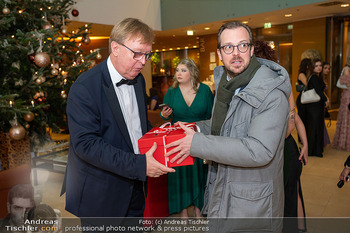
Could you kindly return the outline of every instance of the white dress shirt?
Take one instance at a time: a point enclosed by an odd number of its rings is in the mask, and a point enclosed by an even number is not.
[[[118,97],[119,102],[125,122],[129,133],[135,154],[139,154],[140,152],[138,146],[138,141],[142,136],[141,124],[139,112],[138,105],[135,92],[133,85],[122,85],[117,88],[116,83],[123,79],[124,79],[117,71],[114,67],[109,57],[107,61],[107,65],[117,97]]]

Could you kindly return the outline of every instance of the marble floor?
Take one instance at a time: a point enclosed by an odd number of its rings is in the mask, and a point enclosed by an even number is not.
[[[345,184],[340,190],[337,186],[338,178],[340,173],[343,168],[343,164],[350,152],[335,150],[328,145],[325,149],[323,158],[315,157],[309,157],[309,162],[303,169],[301,181],[306,213],[309,222],[313,218],[350,218],[350,182]],[[42,202],[51,205],[52,207],[60,210],[63,217],[75,217],[64,209],[65,203],[65,196],[60,196],[61,187],[63,179],[63,173],[50,172],[44,169],[37,169],[38,175],[38,183],[35,187],[38,192],[42,194]],[[327,127],[330,139],[332,139],[335,132],[336,125],[336,121],[332,120],[330,127]],[[296,137],[296,132],[292,132],[295,139]],[[309,232],[319,232],[309,229]],[[328,230],[322,232],[333,232]],[[175,217],[179,215],[172,215]]]

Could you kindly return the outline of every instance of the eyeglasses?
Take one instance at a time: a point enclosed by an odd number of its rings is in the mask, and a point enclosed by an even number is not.
[[[248,43],[241,43],[237,45],[230,45],[230,44],[219,47],[224,51],[225,54],[231,54],[234,50],[235,47],[237,47],[238,51],[242,53],[243,53],[247,52],[249,48],[252,44]]]
[[[125,45],[121,43],[118,44],[120,44],[132,52],[133,52],[134,56],[133,54],[133,59],[136,60],[141,60],[144,56],[146,61],[150,59],[151,59],[151,58],[153,55],[152,51],[151,53],[148,53],[136,52],[129,48]]]

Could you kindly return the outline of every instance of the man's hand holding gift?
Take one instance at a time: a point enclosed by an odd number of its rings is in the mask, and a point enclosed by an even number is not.
[[[175,172],[175,169],[167,167],[164,165],[158,162],[153,156],[153,154],[157,148],[157,144],[155,141],[153,145],[146,153],[146,162],[147,166],[146,169],[146,173],[148,177],[158,177],[162,175],[166,174],[170,172]]]
[[[179,125],[185,132],[186,136],[183,138],[165,145],[167,149],[172,147],[176,147],[171,150],[165,154],[165,157],[168,157],[173,154],[177,152],[179,152],[173,159],[172,157],[171,163],[174,163],[176,160],[178,165],[179,164],[187,158],[190,154],[190,150],[193,137],[195,133],[195,131],[191,128],[187,126],[183,123],[182,122],[178,122],[174,125]]]

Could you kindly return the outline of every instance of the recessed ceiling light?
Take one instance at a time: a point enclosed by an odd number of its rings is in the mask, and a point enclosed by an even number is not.
[[[210,27],[205,27],[204,30],[210,30]]]
[[[291,14],[285,14],[285,17],[291,17],[293,15]]]
[[[243,24],[248,24],[248,21],[242,21]]]
[[[194,34],[193,30],[187,30],[187,34],[188,36],[192,36]]]
[[[170,51],[174,50],[172,49],[174,48],[169,48]]]
[[[349,7],[349,4],[341,4],[341,7],[346,8],[344,7]]]

